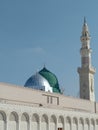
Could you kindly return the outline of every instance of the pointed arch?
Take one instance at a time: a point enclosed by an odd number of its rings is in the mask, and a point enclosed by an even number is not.
[[[79,130],[84,130],[84,122],[83,118],[80,118],[79,121]]]
[[[18,114],[15,112],[11,112],[9,118],[9,126],[8,127],[9,129],[18,130]]]
[[[95,130],[95,123],[94,119],[91,119],[91,124],[90,122],[91,126],[91,130]]]
[[[32,115],[32,119],[30,120],[32,120],[31,125],[31,129],[34,130],[39,130],[39,115],[35,113]]]
[[[71,130],[71,119],[68,115],[68,117],[66,117],[66,128],[67,130]]]
[[[44,130],[48,130],[48,116],[45,114],[43,114],[41,118],[41,129]]]
[[[29,122],[29,115],[27,113],[23,113],[21,117],[21,121],[24,121]]]
[[[79,124],[82,124],[83,126],[84,122],[83,118],[80,118],[79,120]]]
[[[26,112],[22,114],[21,118],[21,122],[20,129],[23,130],[29,130],[29,116]]]
[[[64,129],[64,117],[63,116],[59,116],[58,121],[58,128],[60,128]]]
[[[87,118],[86,117],[84,125],[84,129],[89,130],[89,119]]]
[[[11,112],[9,118],[10,121],[14,121],[18,122],[18,114],[15,112]]]
[[[98,119],[96,119],[96,125],[98,125]]]
[[[57,128],[57,119],[55,115],[52,115],[50,118],[50,130],[56,130]]]
[[[39,115],[35,113],[34,113],[32,117],[32,121],[35,122],[39,122]]]
[[[74,117],[73,120],[72,125],[74,130],[78,130],[78,121],[76,117]]]
[[[97,123],[95,123],[96,125],[96,129],[98,129],[98,120],[97,118],[95,122]]]

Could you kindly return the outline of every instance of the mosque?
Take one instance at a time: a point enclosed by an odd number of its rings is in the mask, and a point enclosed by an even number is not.
[[[29,78],[28,78],[23,87],[4,83],[0,83],[0,130],[98,130],[98,104],[95,100],[94,85],[94,75],[96,71],[94,67],[92,65],[91,59],[91,55],[92,51],[90,47],[90,36],[88,26],[86,20],[84,19],[83,27],[82,30],[82,34],[80,38],[82,44],[81,45],[80,51],[81,59],[81,67],[78,68],[77,71],[79,75],[80,91],[80,98],[77,98],[66,96],[63,94],[59,85],[56,75],[49,71],[46,67],[42,68],[39,72],[37,72]]]

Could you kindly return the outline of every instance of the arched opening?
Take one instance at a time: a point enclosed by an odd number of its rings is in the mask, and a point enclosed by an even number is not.
[[[91,119],[91,125],[89,126],[91,126],[90,130],[95,130],[95,123],[93,119]]]
[[[89,119],[86,118],[85,121],[84,128],[85,130],[89,130]]]
[[[10,116],[9,117],[9,121],[8,128],[14,130],[18,130],[18,116],[16,112],[11,112]]]
[[[63,116],[59,116],[58,121],[58,130],[64,130],[64,120]]]
[[[50,119],[50,130],[56,130],[57,128],[57,120],[55,116],[56,115],[52,115]]]
[[[82,118],[80,118],[79,121],[79,130],[84,130],[84,123]]]
[[[43,115],[41,119],[41,130],[48,130],[48,119],[47,115]]]
[[[0,130],[6,130],[6,114],[2,111],[0,111]]]
[[[98,129],[98,119],[96,119],[96,130]]]
[[[77,118],[74,117],[73,120],[72,126],[73,130],[78,130]]]
[[[70,117],[67,117],[66,120],[66,130],[71,130],[71,121]]]
[[[39,116],[35,113],[34,115],[33,113],[31,125],[31,130],[39,130]]]
[[[21,121],[20,130],[29,130],[29,117],[27,113],[23,113],[21,117]]]

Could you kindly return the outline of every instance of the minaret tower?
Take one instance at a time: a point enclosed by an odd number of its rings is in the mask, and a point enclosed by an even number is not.
[[[81,60],[81,67],[78,68],[78,70],[80,81],[80,98],[85,99],[92,101],[95,101],[94,86],[94,78],[95,70],[92,66],[91,59],[91,55],[92,51],[90,47],[90,40],[91,38],[89,33],[88,26],[86,22],[86,20],[84,17],[84,22],[82,30],[82,34],[80,38],[82,45],[81,50],[80,48]]]

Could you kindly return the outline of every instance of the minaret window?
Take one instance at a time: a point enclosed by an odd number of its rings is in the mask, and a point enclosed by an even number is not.
[[[85,31],[85,36],[87,36],[87,33]]]
[[[93,92],[94,91],[93,84],[93,80],[91,78],[91,91]]]
[[[89,62],[89,61],[88,57],[82,57],[82,64],[88,64]]]
[[[86,84],[83,84],[83,93],[85,93],[86,89]]]

